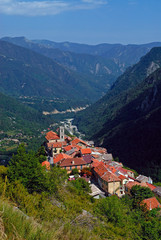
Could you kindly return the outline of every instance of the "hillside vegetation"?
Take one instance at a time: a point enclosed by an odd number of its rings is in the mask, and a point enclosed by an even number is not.
[[[157,209],[150,212],[136,203],[139,199],[127,196],[120,199],[115,195],[107,198],[96,200],[89,195],[90,188],[88,183],[83,179],[79,179],[70,182],[66,182],[67,176],[66,170],[55,167],[48,171],[41,167],[39,162],[40,156],[32,152],[26,153],[24,146],[20,145],[18,152],[12,159],[8,168],[0,166],[0,193],[1,197],[0,206],[0,213],[1,239],[19,239],[34,240],[32,239],[49,240],[62,239],[71,240],[110,239],[121,240],[125,239],[130,240],[134,239],[143,240],[159,240],[161,231],[161,218]]]
[[[0,131],[4,131],[4,132],[9,130],[12,131],[16,130],[17,131],[21,129],[23,133],[32,132],[40,131],[43,127],[47,127],[50,122],[50,119],[42,115],[42,113],[17,101],[17,100],[9,96],[3,95],[5,94],[0,93]]]

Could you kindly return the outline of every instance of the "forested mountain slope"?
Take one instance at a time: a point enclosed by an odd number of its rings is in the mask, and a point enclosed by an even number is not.
[[[6,132],[7,131],[16,131],[20,130],[25,133],[30,133],[34,134],[34,132],[38,130],[39,132],[44,128],[42,127],[47,127],[49,123],[49,118],[44,116],[36,110],[29,107],[24,104],[20,103],[15,99],[13,98],[0,93],[0,131]]]
[[[78,127],[82,125],[82,129],[87,129],[87,134],[99,145],[106,147],[108,151],[113,153],[114,157],[119,157],[124,164],[154,178],[156,180],[161,180],[161,173],[159,169],[161,166],[161,153],[160,149],[161,135],[161,126],[160,122],[161,114],[161,94],[160,96],[161,88],[161,48],[153,48],[151,52],[141,59],[140,63],[131,68],[117,80],[112,89],[99,101],[97,103],[78,115],[85,114],[78,118]],[[89,116],[86,115],[88,110]],[[83,119],[86,119],[84,124]]]
[[[82,131],[89,137],[91,137],[101,130],[104,124],[109,120],[113,119],[119,110],[126,104],[127,98],[127,91],[143,81],[144,79],[161,66],[161,48],[154,48],[147,54],[141,58],[140,62],[136,64],[132,67],[128,68],[125,73],[118,78],[112,87],[103,98],[102,98],[94,104],[92,105],[84,111],[80,113],[78,113],[75,119],[75,123],[78,127],[80,131]]]
[[[91,87],[92,84],[97,87],[98,90],[98,95],[97,99],[103,96],[111,86],[118,76],[119,76],[125,71],[127,67],[138,62],[142,56],[146,54],[153,47],[161,46],[161,43],[157,42],[139,45],[131,44],[127,45],[117,44],[113,44],[103,43],[105,44],[92,45],[73,43],[67,42],[61,43],[57,43],[52,41],[44,40],[29,40],[24,37],[5,37],[1,40],[7,41],[16,45],[24,47],[48,57],[67,68],[75,72],[84,77]]]
[[[84,98],[93,101],[99,97],[102,93],[101,86],[99,89],[98,83],[91,78],[91,79],[64,68],[61,65],[46,57],[28,49],[20,47],[4,41],[0,41],[0,62],[1,60],[0,69],[1,74],[0,77],[0,91],[11,95],[36,96],[53,97],[57,97],[71,99],[71,98],[80,99]]]
[[[83,76],[89,81],[89,79],[92,79],[94,85],[97,85],[97,89],[98,88],[103,92],[100,92],[100,97],[109,89],[112,84],[116,79],[124,70],[125,69],[120,66],[113,60],[105,58],[106,57],[91,55],[86,53],[80,54],[68,51],[64,51],[60,49],[40,43],[37,43],[33,41],[29,40],[24,37],[20,37],[12,38],[6,37],[1,40],[4,40],[13,44],[27,48],[31,50],[39,53],[49,58],[50,58],[63,66]]]
[[[92,137],[96,140],[98,144],[100,143],[116,156],[119,156],[120,160],[126,165],[139,171],[142,171],[142,173],[153,177],[153,179],[161,181],[161,171],[159,170],[161,167],[161,151],[160,147],[161,137],[161,121],[160,123],[161,115],[161,68],[159,68],[135,88],[128,92],[126,96],[126,103],[117,113],[113,119],[106,121],[102,128],[102,130]]]

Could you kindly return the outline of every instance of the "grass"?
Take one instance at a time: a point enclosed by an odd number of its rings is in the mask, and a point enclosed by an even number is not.
[[[98,240],[99,238],[100,237],[93,234],[89,231],[87,231],[86,227],[76,227],[67,222],[63,224],[62,223],[57,221],[52,223],[46,222],[47,223],[43,222],[41,224],[37,222],[31,217],[27,217],[20,211],[10,204],[9,202],[0,200],[0,239],[3,240],[60,240],[64,239],[65,240]]]
[[[1,236],[4,236],[4,239],[10,240],[19,240],[23,239],[32,240],[36,239],[45,240],[49,239],[48,237],[48,233],[42,230],[42,229],[41,225],[37,224],[32,218],[27,219],[21,212],[6,202],[1,200],[0,202],[1,230]]]

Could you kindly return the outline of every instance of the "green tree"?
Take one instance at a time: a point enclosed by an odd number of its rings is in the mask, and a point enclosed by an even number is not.
[[[153,219],[150,221],[146,221],[142,224],[143,234],[143,239],[148,240],[157,240],[161,239],[160,236],[161,238],[161,226],[160,221],[157,220],[157,219]]]
[[[75,189],[78,194],[88,193],[91,192],[90,186],[88,182],[84,181],[86,180],[82,178],[78,178],[77,180],[73,181],[72,180],[69,184],[73,186],[74,186]]]
[[[71,173],[72,175],[76,175],[80,173],[79,172],[77,168],[73,168],[75,169],[72,169]]]
[[[94,210],[95,213],[102,218],[104,216],[107,222],[112,222],[121,226],[125,224],[126,216],[126,214],[128,211],[127,205],[125,208],[125,206],[118,197],[114,195],[115,196],[108,197],[100,200],[97,204]]]
[[[136,185],[132,187],[130,192],[131,194],[131,195],[136,203],[139,203],[143,200],[147,198],[153,197],[154,194],[152,192],[148,187],[142,187],[138,185]]]
[[[53,167],[52,167],[50,172],[49,173],[49,179],[51,184],[60,185],[60,184],[64,184],[64,183],[67,179],[68,178],[67,173],[68,172],[64,169],[59,168],[61,167],[55,166]]]
[[[18,180],[20,180],[23,185],[27,188],[30,193],[35,192],[33,191],[40,192],[47,191],[51,191],[47,173],[41,166],[38,159],[33,152],[26,153],[25,148],[23,144],[21,144],[18,149],[17,154],[18,155],[13,155],[13,156],[9,164],[9,165],[7,173],[8,177],[11,182]]]
[[[38,152],[37,150],[36,156],[41,164],[43,162],[46,161],[47,157],[46,154],[44,145],[43,147],[42,145],[40,148],[39,146]]]

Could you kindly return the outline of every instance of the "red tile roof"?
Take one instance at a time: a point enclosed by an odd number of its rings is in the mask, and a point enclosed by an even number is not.
[[[107,149],[105,148],[99,147],[95,147],[95,149],[99,152],[103,154],[103,153],[107,153]]]
[[[93,168],[97,167],[100,163],[100,161],[96,159],[92,159],[93,163],[92,161],[92,166]]]
[[[113,173],[108,171],[101,177],[104,181],[109,182],[120,182],[121,180]]]
[[[119,175],[118,178],[120,178],[121,180],[128,179],[123,175]]]
[[[105,173],[107,170],[107,169],[104,164],[105,163],[101,162],[94,168],[94,170],[100,178],[101,177],[105,174]]]
[[[92,153],[94,154],[91,154],[93,158],[99,158],[101,156],[97,154]]]
[[[68,159],[63,159],[59,165],[61,167],[77,166],[86,165],[86,162],[81,158],[66,158]]]
[[[118,182],[122,181],[113,173],[109,171],[106,165],[102,162],[100,162],[100,164],[95,167],[94,170],[100,178],[102,178],[104,181],[109,182],[113,182],[120,181]]]
[[[65,149],[63,150],[68,151],[70,150],[74,147],[71,145],[69,145],[63,148]]]
[[[52,142],[49,143],[48,141],[47,144],[48,149],[51,149],[53,144]]]
[[[84,141],[80,139],[76,138],[70,143],[73,145],[73,146],[79,144],[77,143],[81,143],[87,146],[88,144]]]
[[[85,148],[87,149],[81,149],[80,151],[82,155],[89,154],[91,154],[91,149],[89,148]]]
[[[54,148],[62,148],[62,144],[63,146],[62,142],[55,142],[57,143],[53,143],[52,146]]]
[[[46,169],[49,170],[50,170],[50,163],[48,161],[44,161],[43,163],[42,161],[42,166],[46,166]]]
[[[115,174],[116,170],[113,166],[109,166],[109,168],[113,174],[114,172]]]
[[[58,135],[54,132],[52,131],[50,131],[46,134],[45,138],[49,141],[50,140],[55,140],[60,139]]]
[[[140,185],[142,187],[147,187],[149,186],[145,183],[140,183],[136,181],[132,182],[128,182],[126,185],[126,187],[130,189],[134,186],[136,185]]]
[[[120,172],[124,174],[128,174],[129,172],[134,173],[133,171],[126,169],[125,169],[120,166],[119,165],[116,169],[120,171]]]
[[[57,163],[61,160],[67,158],[72,158],[68,155],[63,153],[59,153],[61,154],[55,155],[57,156],[53,158],[54,165],[55,164]]]
[[[153,198],[144,199],[141,203],[141,205],[146,204],[147,209],[150,210],[154,209],[155,208],[159,208],[157,207],[161,208],[161,205],[155,197],[151,197]]]
[[[151,184],[147,183],[146,183],[151,190],[152,191],[157,187]]]
[[[91,155],[85,155],[84,154],[83,159],[87,164],[91,164],[93,159]]]

